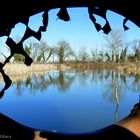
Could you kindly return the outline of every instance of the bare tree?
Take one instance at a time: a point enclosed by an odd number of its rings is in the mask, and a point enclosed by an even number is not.
[[[72,49],[71,48],[69,43],[63,40],[63,41],[58,42],[57,53],[59,60],[60,63],[65,63],[63,62],[67,59],[70,59],[70,56],[74,56],[74,53]]]
[[[122,49],[120,56],[120,61],[124,62],[125,60],[126,62],[127,54],[128,47],[126,45],[126,47]]]
[[[95,50],[91,50],[92,59],[93,61],[97,61],[98,59],[98,52],[97,47]]]
[[[85,47],[82,47],[79,51],[79,60],[84,61],[82,62],[88,61],[89,57],[89,56],[88,52],[87,52]]]
[[[28,46],[30,46],[27,48],[30,48],[30,55],[35,62],[42,62],[40,61],[45,62],[51,57],[51,56],[53,53],[52,54],[53,48],[48,45],[45,41],[41,41],[39,42],[41,43],[37,42],[30,41]]]
[[[119,55],[119,49],[123,46],[124,40],[123,41],[124,38],[123,33],[119,30],[114,30],[110,32],[108,36],[107,34],[105,37],[105,39],[107,43],[108,48],[112,49],[111,50],[111,57],[113,62],[117,61],[119,58],[120,53]]]
[[[46,59],[47,48],[49,48],[49,47],[45,41],[40,41],[39,47],[39,51],[38,49],[39,53],[38,51],[39,56],[41,60],[38,60],[41,61],[42,60],[44,63]]]
[[[50,45],[49,47],[47,47],[48,56],[47,56],[45,61],[47,62],[50,58],[52,56],[55,54],[56,54],[57,50],[55,46],[51,47]],[[54,60],[53,59],[53,61],[54,61]]]
[[[109,54],[108,53],[107,51],[105,54],[106,58],[107,57],[106,61],[111,61],[111,58]]]
[[[39,43],[31,41],[29,41],[28,45],[31,49],[31,54],[30,54],[32,59],[35,61],[33,62],[37,62],[38,60],[38,58],[40,54],[38,53],[39,51]]]
[[[134,51],[134,55],[135,61],[140,61],[140,40],[134,40],[132,43],[132,48]]]
[[[104,59],[104,53],[105,52],[101,51],[99,53],[99,61],[102,61],[103,63]]]

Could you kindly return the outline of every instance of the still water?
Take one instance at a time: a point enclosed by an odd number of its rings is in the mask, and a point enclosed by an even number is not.
[[[26,76],[21,76],[17,77],[15,76],[11,87],[7,89],[2,99],[0,99],[0,112],[6,115],[20,123],[27,126],[37,129],[49,131],[54,131],[70,133],[80,133],[92,131],[105,127],[112,124],[128,115],[135,104],[139,102],[140,84],[140,75],[122,75],[116,72],[99,71],[87,72],[78,72],[70,71],[66,72],[56,71],[54,72],[49,72],[38,74],[33,74]]]

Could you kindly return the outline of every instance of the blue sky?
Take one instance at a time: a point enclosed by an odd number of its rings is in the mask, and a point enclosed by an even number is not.
[[[80,47],[85,47],[90,51],[93,49],[97,48],[100,50],[104,49],[105,45],[104,35],[102,31],[98,32],[96,30],[92,22],[90,21],[87,8],[69,8],[68,11],[71,18],[70,22],[65,22],[59,19],[56,15],[59,10],[60,9],[51,10],[49,13],[49,22],[47,30],[45,33],[42,33],[42,40],[46,41],[48,45],[52,46],[57,44],[57,42],[61,40],[65,40],[69,42],[71,46],[74,50],[79,50]],[[107,19],[108,19],[112,29],[116,29],[123,30],[122,25],[124,17],[113,12],[108,10],[107,13]],[[140,31],[139,29],[135,24],[130,21],[128,21],[126,25],[130,28],[129,30],[124,33],[127,41],[131,41],[135,39],[140,39]],[[13,29],[11,34],[10,35],[13,39],[17,40],[21,38],[22,37],[24,33],[26,28],[24,24],[20,23],[18,23]],[[30,17],[29,26],[32,29],[37,31],[40,25],[42,25],[42,13],[40,13]],[[98,16],[95,17],[97,17],[97,21],[103,26],[105,23],[104,19]],[[3,37],[0,40],[0,44],[3,45],[6,39],[7,38]],[[30,41],[28,39],[25,43],[29,42]],[[4,51],[1,48],[0,51]],[[30,40],[34,40],[32,39],[34,38],[30,39]]]

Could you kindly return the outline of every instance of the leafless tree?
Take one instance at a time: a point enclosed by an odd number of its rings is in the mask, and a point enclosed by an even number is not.
[[[84,62],[87,61],[88,61],[89,57],[89,55],[85,47],[82,47],[79,51],[79,60]]]
[[[119,30],[113,30],[108,34],[110,35],[106,35],[104,36],[107,43],[108,48],[111,49],[111,54],[112,62],[114,62],[118,60],[120,54],[118,53],[120,53],[119,50],[122,46],[123,48],[124,42],[124,37],[123,33]]]
[[[134,55],[135,61],[140,61],[140,40],[134,40],[132,43],[132,48],[134,52]]]
[[[74,53],[72,49],[71,48],[69,43],[63,40],[63,41],[58,42],[58,44],[57,49],[58,47],[57,51],[58,49],[57,53],[59,60],[60,63],[64,63],[64,62],[67,58],[69,61],[70,57],[70,56],[74,56]]]
[[[30,49],[30,54],[32,58],[34,61],[35,62],[42,62],[40,61],[44,62],[47,62],[50,57],[52,56],[54,49],[54,48],[49,46],[46,42],[42,40],[42,41],[39,42],[29,41],[28,45]]]
[[[97,61],[98,59],[98,52],[97,47],[95,50],[91,50],[91,54],[92,58],[93,61]]]

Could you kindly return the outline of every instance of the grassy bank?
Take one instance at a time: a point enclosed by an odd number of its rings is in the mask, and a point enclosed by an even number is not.
[[[64,65],[58,64],[32,64],[31,66],[27,66],[23,64],[14,64],[12,63],[10,64],[5,65],[4,70],[6,74],[11,75],[24,75],[34,73],[46,71],[46,72],[49,71],[47,72],[51,71],[60,70],[64,71],[68,69],[70,69]]]
[[[119,63],[101,62],[95,62],[91,63],[74,63],[56,64],[32,64],[31,66],[27,67],[26,65],[22,64],[7,64],[4,68],[6,74],[9,75],[10,79],[14,82],[19,81],[19,80],[26,81],[27,77],[30,75],[44,75],[45,73],[57,70],[65,71],[70,70],[74,70],[77,72],[86,72],[95,70],[96,71],[101,71],[105,70],[109,71],[111,70],[116,71],[122,74],[129,74],[136,75],[136,74],[140,75],[140,63]],[[3,80],[2,76],[0,74],[0,82],[4,81]]]
[[[76,62],[78,63],[73,63],[55,64],[32,64],[32,65],[27,67],[26,65],[22,64],[7,64],[4,68],[6,74],[11,75],[24,75],[34,73],[45,71],[48,72],[58,70],[64,71],[69,70],[81,71],[98,70],[114,70],[123,73],[133,74],[134,73],[140,74],[140,63],[127,63],[129,62],[124,63],[120,63],[104,62],[98,62],[86,63]]]
[[[66,66],[71,67],[71,69],[73,69],[77,71],[81,71],[94,70],[113,70],[121,73],[134,74],[140,74],[140,64],[139,62],[135,63],[131,62],[115,63],[111,62],[93,62],[91,63],[66,63]]]

